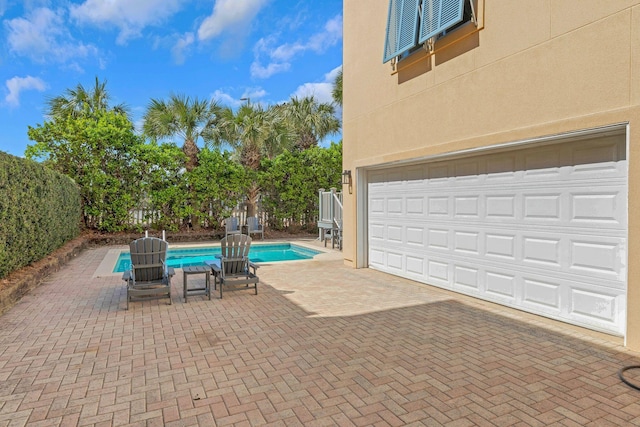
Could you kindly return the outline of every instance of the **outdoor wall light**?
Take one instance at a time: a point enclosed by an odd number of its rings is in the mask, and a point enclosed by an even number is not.
[[[344,170],[342,173],[342,184],[351,186],[352,183],[351,170]]]

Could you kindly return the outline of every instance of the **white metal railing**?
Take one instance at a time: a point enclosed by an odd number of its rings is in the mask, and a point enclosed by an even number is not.
[[[343,196],[342,192],[337,192],[335,188],[331,188],[329,192],[324,189],[319,189],[319,216],[318,220],[319,236],[319,240],[324,240],[326,245],[326,239],[331,238],[333,247],[337,243],[341,250],[342,237],[343,201]]]

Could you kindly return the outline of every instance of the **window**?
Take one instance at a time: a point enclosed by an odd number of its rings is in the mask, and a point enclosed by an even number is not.
[[[443,31],[437,38],[439,38],[459,28],[468,22],[473,21],[475,22],[475,16],[474,11],[471,4],[471,1],[465,1],[464,3],[463,16],[461,21]]]
[[[450,32],[464,23],[472,19],[473,15],[471,0],[390,0],[385,43],[385,49],[383,63],[393,59],[406,53],[412,52],[423,43],[432,38],[436,38],[445,33]]]

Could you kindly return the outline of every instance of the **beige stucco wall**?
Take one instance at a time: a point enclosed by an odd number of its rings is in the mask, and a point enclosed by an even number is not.
[[[344,169],[361,170],[370,166],[528,139],[620,123],[629,123],[629,245],[627,346],[640,351],[640,269],[632,260],[640,258],[640,218],[632,213],[640,211],[640,16],[640,0],[533,0],[526,2],[507,0],[477,0],[480,18],[480,31],[466,27],[448,36],[455,40],[465,31],[469,36],[445,48],[446,39],[436,45],[436,54],[417,53],[398,64],[399,73],[382,61],[388,0],[344,0],[344,78],[343,125]],[[356,266],[357,186],[355,181],[351,194],[344,194],[344,261]]]

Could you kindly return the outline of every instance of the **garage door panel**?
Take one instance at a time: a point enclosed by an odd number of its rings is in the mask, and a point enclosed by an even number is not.
[[[385,224],[383,223],[370,223],[369,228],[369,239],[374,241],[377,240],[381,242],[379,243],[383,243],[385,239]]]
[[[449,251],[449,229],[443,228],[429,228],[427,234],[427,247],[432,250],[440,250]]]
[[[611,325],[612,327],[621,321],[624,302],[625,300],[619,295],[611,293],[595,292],[590,289],[586,289],[578,287],[572,287],[570,291],[570,308],[569,317],[589,324],[597,325],[603,323]]]
[[[427,259],[427,279],[437,284],[441,284],[442,286],[449,287],[450,268],[450,264],[448,261],[441,259]]]
[[[386,200],[387,201],[386,208],[386,213],[390,215],[401,215],[405,213],[403,208],[404,202],[403,198],[399,197],[391,197]]]
[[[424,216],[425,211],[424,207],[425,203],[424,197],[406,196],[406,214],[409,216],[416,216],[420,217]]]
[[[444,217],[448,217],[450,210],[449,204],[451,198],[447,196],[428,196],[428,216],[431,217],[435,216]]]
[[[416,246],[420,248],[424,248],[425,244],[425,228],[421,227],[411,226],[407,226],[407,237],[406,241],[408,246]]]
[[[560,282],[552,280],[545,280],[539,277],[531,278],[525,276],[523,279],[523,305],[535,311],[540,311],[560,315],[561,311],[561,297],[563,289]]]
[[[534,230],[529,231],[483,227],[458,227],[454,228],[442,227],[448,224],[441,224],[441,227],[423,227],[408,226],[402,242],[397,238],[387,238],[387,245],[394,243],[412,246],[419,250],[425,249],[427,254],[448,254],[452,256],[468,257],[479,262],[490,261],[513,264],[523,268],[527,265],[556,272],[568,272],[572,274],[591,276],[596,274],[600,277],[623,281],[626,274],[625,258],[626,254],[626,239],[622,237],[606,237],[594,234],[592,229],[580,229],[581,233],[571,233],[565,229],[560,229],[551,235],[547,232]],[[380,227],[375,223],[371,233],[375,238],[380,239]]]
[[[590,191],[578,191],[569,193],[570,221],[575,224],[601,227],[625,229],[626,225],[626,194],[618,188],[612,187],[606,187],[602,188],[597,188]]]
[[[454,196],[454,218],[459,218],[480,219],[480,196],[471,196],[468,195],[464,196]]]
[[[400,252],[387,251],[386,256],[386,266],[390,269],[399,272],[403,271],[403,254]]]
[[[523,190],[519,195],[511,193],[505,194],[492,193],[487,195],[473,196],[468,194],[447,196],[439,195],[421,197],[409,195],[401,197],[394,196],[378,197],[370,199],[370,213],[372,218],[394,215],[411,218],[415,221],[428,221],[435,217],[484,221],[500,223],[516,222],[521,225],[523,221],[533,226],[538,225],[566,227],[603,227],[622,230],[626,229],[626,193],[611,187],[604,187],[589,190],[565,191],[564,193]]]
[[[385,251],[381,249],[371,248],[369,251],[369,263],[371,267],[375,267],[384,269],[385,265]]]
[[[620,238],[590,239],[583,238],[572,239],[570,243],[569,256],[569,268],[574,273],[592,277],[600,277],[615,280],[624,281],[626,278],[626,239]]]
[[[523,220],[537,222],[543,221],[547,223],[552,222],[556,222],[557,223],[561,221],[561,201],[562,195],[558,193],[539,193],[535,193],[523,194]]]
[[[497,233],[493,232],[484,233],[485,245],[485,255],[490,258],[492,257],[495,259],[516,261],[517,257],[516,252],[516,235],[514,234]]]
[[[457,253],[464,256],[473,255],[479,256],[481,247],[480,242],[480,233],[471,231],[456,230],[454,233],[454,243],[453,250]]]
[[[369,203],[370,215],[371,217],[375,217],[375,215],[384,215],[385,213],[385,198],[383,197],[376,197],[370,199]]]
[[[416,275],[420,277],[424,276],[425,272],[425,262],[424,258],[407,255],[406,260],[406,270],[408,274],[412,275]]]
[[[486,196],[484,205],[485,209],[485,213],[484,217],[488,220],[494,219],[500,221],[507,219],[516,219],[517,201],[518,198],[516,194],[512,193],[510,194],[490,194]]]
[[[502,277],[515,277],[516,289],[523,289],[515,295],[524,300],[528,297],[530,301],[535,301],[535,296],[540,294],[526,289],[526,284],[544,283],[547,287],[568,286],[579,282],[582,289],[592,286],[596,289],[603,289],[607,292],[619,293],[625,289],[624,282],[608,279],[593,280],[593,275],[585,275],[581,276],[562,271],[553,271],[549,268],[545,268],[543,272],[534,267],[522,265],[516,262],[508,263],[502,260],[481,259],[474,265],[474,258],[469,256],[448,256],[443,252],[430,251],[426,256],[422,257],[413,252],[406,256],[412,258],[413,265],[421,264],[430,266],[431,270],[427,272],[427,277],[441,281],[449,277],[453,278],[452,285],[460,285],[470,289],[476,289],[485,290],[487,273],[491,273],[493,278]],[[403,246],[396,246],[387,249],[382,252],[391,254],[397,258]],[[377,260],[384,259],[385,256],[375,255]],[[414,268],[413,273],[422,271]],[[568,297],[564,296],[563,301],[568,301]],[[400,268],[398,261],[395,268]],[[594,283],[589,285],[588,279]]]
[[[470,292],[476,294],[481,290],[480,275],[480,269],[473,266],[461,265],[455,265],[453,269],[454,271],[454,278],[453,289],[466,293]]]
[[[387,231],[386,235],[389,242],[394,243],[399,243],[401,244],[405,242],[403,230],[405,229],[401,226],[397,225],[387,225]]]
[[[486,294],[498,300],[502,300],[510,305],[511,305],[515,302],[516,290],[516,275],[490,269],[485,272],[485,290]]]
[[[416,280],[573,323],[618,334],[623,334],[626,293],[627,180],[626,176],[625,141],[622,136],[585,142],[581,141],[535,148],[378,171],[371,173],[375,182],[369,184],[369,261],[371,267]]]
[[[525,235],[521,240],[523,257],[522,260],[525,263],[534,264],[548,268],[561,268],[560,252],[561,240],[558,238]]]

